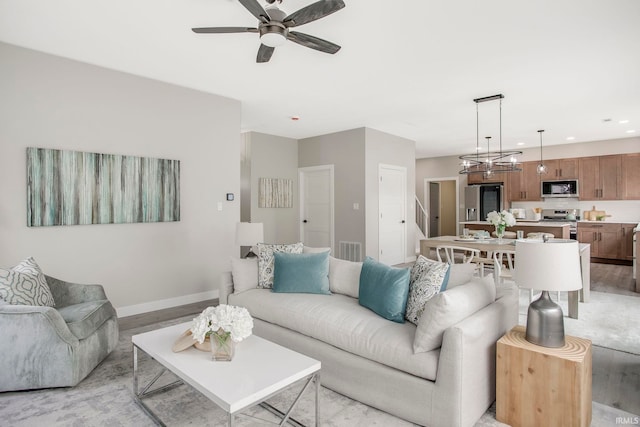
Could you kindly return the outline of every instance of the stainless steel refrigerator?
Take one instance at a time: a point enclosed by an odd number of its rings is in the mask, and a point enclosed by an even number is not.
[[[503,185],[495,184],[485,184],[481,185],[474,185],[465,187],[465,217],[466,221],[485,221],[489,212],[494,211],[500,212],[503,208]]]

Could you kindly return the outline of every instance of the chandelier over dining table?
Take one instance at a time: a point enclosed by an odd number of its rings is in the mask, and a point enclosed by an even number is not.
[[[522,154],[522,151],[510,150],[503,150],[502,145],[502,104],[503,94],[488,96],[472,100],[476,103],[476,152],[459,156],[462,161],[462,169],[458,172],[461,174],[483,174],[486,178],[496,173],[513,172],[518,172],[522,170],[517,160],[516,156]],[[491,136],[486,136],[487,152],[480,153],[479,103],[499,100],[499,147],[497,151],[491,151]]]

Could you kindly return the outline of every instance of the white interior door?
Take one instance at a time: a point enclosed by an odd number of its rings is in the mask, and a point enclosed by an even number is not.
[[[299,168],[300,208],[300,231],[301,241],[308,247],[330,247],[334,254],[334,182],[333,165]]]
[[[388,165],[379,165],[379,262],[391,265],[404,263],[406,258],[406,183],[407,175],[406,168]]]

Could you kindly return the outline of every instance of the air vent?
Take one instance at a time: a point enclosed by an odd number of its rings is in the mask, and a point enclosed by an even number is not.
[[[355,242],[339,241],[339,255],[340,259],[358,262],[362,261],[361,254],[361,242]]]

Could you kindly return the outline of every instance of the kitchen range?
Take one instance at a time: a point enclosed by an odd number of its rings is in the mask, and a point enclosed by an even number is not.
[[[579,209],[543,209],[542,212],[540,222],[570,223],[570,238],[577,241],[577,223],[581,218]]]

